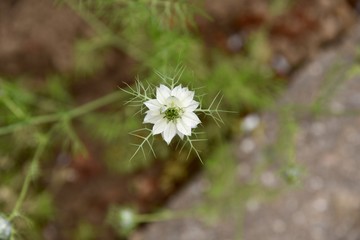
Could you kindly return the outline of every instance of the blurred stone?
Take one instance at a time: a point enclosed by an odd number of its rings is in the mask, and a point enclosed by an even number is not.
[[[288,74],[291,69],[291,66],[289,62],[285,56],[281,54],[278,54],[273,56],[271,61],[271,65],[275,71],[279,74],[284,75]]]
[[[255,142],[250,138],[246,138],[244,139],[243,139],[240,146],[241,150],[245,153],[251,153],[255,148]]]
[[[251,114],[247,116],[243,119],[241,126],[241,129],[245,132],[250,132],[256,129],[260,123],[260,117],[256,114]]]
[[[242,35],[240,33],[237,33],[230,35],[227,40],[227,46],[229,50],[233,52],[237,52],[241,50],[244,44],[244,41]]]

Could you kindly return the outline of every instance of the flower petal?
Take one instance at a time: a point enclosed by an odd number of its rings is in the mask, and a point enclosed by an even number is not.
[[[169,145],[171,141],[176,134],[177,133],[175,124],[171,122],[169,123],[168,123],[165,130],[162,135],[164,139],[167,143]]]
[[[184,88],[180,85],[176,87],[172,90],[172,94],[171,95],[176,97],[180,99],[184,98],[187,92],[189,91],[188,88],[184,87]]]
[[[179,132],[185,135],[190,136],[191,134],[191,126],[187,124],[187,123],[182,120],[184,119],[178,119],[177,124],[176,122],[176,127]]]
[[[181,85],[179,85],[177,86],[171,90],[171,96],[174,97],[179,100],[179,107],[186,107],[191,104],[195,93],[193,92],[195,91],[189,91],[187,87],[181,87]]]
[[[159,110],[162,106],[162,104],[156,99],[153,99],[149,100],[144,103],[149,110]]]
[[[183,134],[177,130],[177,134],[183,141],[184,135],[185,134]]]
[[[166,99],[170,97],[171,95],[171,90],[167,87],[164,85],[160,84],[160,87],[157,88],[156,93],[156,97],[159,103],[164,104]]]
[[[177,86],[171,90],[171,96],[178,97],[176,96],[180,96],[178,95],[183,91],[181,85]]]
[[[189,127],[194,128],[200,123],[201,123],[200,119],[198,117],[195,113],[191,112],[186,112],[182,115],[182,119],[186,125],[191,126]]]
[[[157,121],[154,125],[152,130],[152,134],[154,135],[158,134],[166,130],[168,124],[166,120],[163,118],[161,118],[161,119]]]
[[[161,113],[157,111],[152,111],[150,110],[145,113],[147,113],[144,119],[143,123],[150,123],[154,124],[158,121],[163,118],[163,115],[159,114]]]
[[[184,107],[185,107],[189,106],[191,102],[192,102],[194,98],[195,92],[191,91],[187,91],[186,94],[185,93],[182,99],[180,99],[180,100]]]
[[[180,107],[182,107],[182,104],[178,98],[174,96],[171,96],[165,100],[164,105],[170,106],[174,105]]]
[[[199,102],[192,100],[190,104],[188,106],[184,107],[184,110],[189,112],[193,112],[194,110],[198,108],[199,104]]]

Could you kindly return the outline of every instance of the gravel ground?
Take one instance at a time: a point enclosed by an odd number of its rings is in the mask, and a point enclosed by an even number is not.
[[[345,73],[353,67],[356,60],[355,52],[360,41],[360,26],[356,26],[353,30],[338,47],[325,50],[295,74],[292,84],[278,104],[277,110],[290,105],[301,106],[302,110],[319,103],[322,109],[330,109],[326,113],[312,114],[308,111],[297,111],[296,120],[298,127],[295,137],[296,159],[306,170],[306,174],[301,185],[294,188],[287,188],[274,199],[267,201],[249,200],[246,204],[245,218],[240,223],[236,223],[236,219],[241,213],[222,217],[219,221],[210,225],[200,220],[194,219],[180,219],[150,224],[144,229],[134,234],[131,240],[209,240],[213,239],[230,240],[234,239],[257,240],[356,240],[360,239],[360,177],[358,173],[360,169],[360,115],[356,113],[360,107],[360,74],[349,77]],[[276,139],[280,123],[277,111],[262,114],[262,123],[265,137],[249,136],[235,141],[238,148],[237,155],[239,159],[239,177],[245,179],[251,175],[254,164],[265,157],[264,149]],[[199,176],[194,181],[169,203],[168,207],[175,210],[188,208],[204,202],[205,198],[204,192],[207,186],[207,179],[203,176]],[[275,171],[265,170],[260,177],[264,185],[271,189],[285,188]]]

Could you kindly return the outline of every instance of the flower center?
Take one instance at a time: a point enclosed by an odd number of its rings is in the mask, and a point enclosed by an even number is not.
[[[180,108],[176,107],[170,107],[166,109],[164,113],[165,116],[164,117],[169,121],[173,121],[181,117],[181,112],[182,112]]]

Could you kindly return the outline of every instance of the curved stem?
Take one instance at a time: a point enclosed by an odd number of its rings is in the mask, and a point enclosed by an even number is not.
[[[2,101],[11,112],[18,118],[23,118],[27,115],[22,111],[22,109],[17,106],[10,98],[6,97],[5,96],[2,100]]]
[[[95,110],[102,107],[107,105],[111,103],[119,100],[122,96],[121,92],[118,91],[104,96],[91,102],[87,103],[68,112],[67,117],[68,115],[70,119],[78,117],[87,113]]]
[[[47,143],[48,143],[48,136],[39,135],[39,144],[37,148],[33,158],[30,165],[30,169],[28,171],[26,176],[18,199],[15,204],[15,206],[10,215],[9,220],[10,221],[15,217],[17,216],[24,201],[30,185],[32,179],[36,173],[36,169],[37,169],[40,157],[44,151]]]
[[[65,116],[71,119],[78,117],[92,111],[116,101],[120,99],[121,95],[119,92],[115,92],[95,100],[73,109],[65,113],[49,114],[36,117],[17,123],[4,127],[0,127],[0,135],[8,134],[21,128],[25,126],[31,126],[43,124],[57,121]]]

